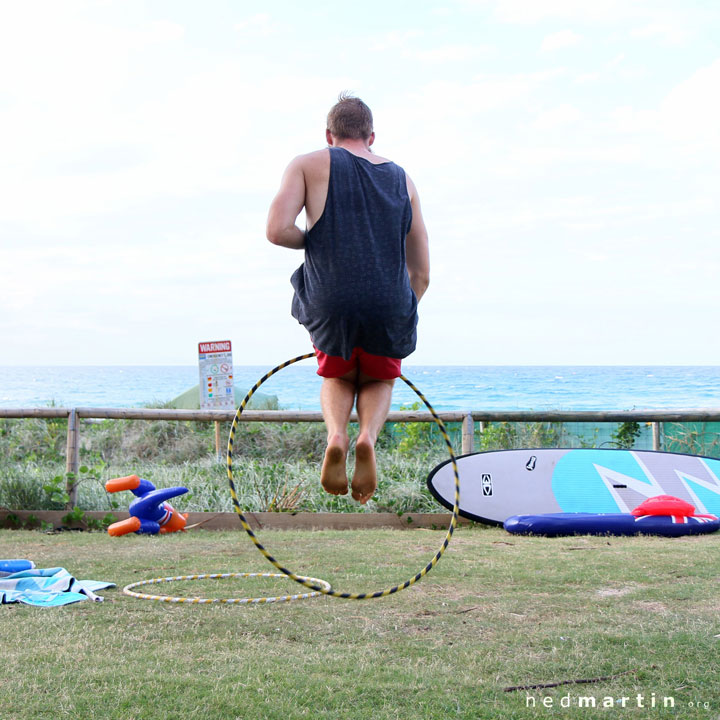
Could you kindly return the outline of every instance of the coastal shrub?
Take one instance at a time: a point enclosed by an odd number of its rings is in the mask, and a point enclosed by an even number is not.
[[[386,423],[383,432],[380,436],[381,447],[388,449],[395,449],[402,454],[409,455],[419,455],[426,457],[436,449],[446,447],[442,433],[435,421],[429,422],[406,422]],[[445,428],[454,448],[459,448],[462,423],[445,423]],[[419,400],[409,405],[401,405],[399,410],[415,412],[425,412],[426,408]]]
[[[546,422],[528,422],[524,423],[502,422],[494,422],[487,424],[482,432],[476,433],[476,449],[480,451],[523,448],[561,447],[566,439],[562,423]]]
[[[3,458],[21,461],[40,461],[53,462],[63,458],[66,443],[67,429],[67,421],[62,418],[29,418],[25,419],[0,419],[0,450]]]
[[[132,450],[139,459],[156,459],[161,457],[169,462],[177,461],[189,453],[193,456],[193,448],[197,448],[197,444],[191,441],[199,436],[197,430],[189,422],[173,421],[142,421],[136,425],[138,432],[134,439]]]
[[[302,459],[319,461],[324,457],[327,435],[324,423],[244,423],[240,422],[235,433],[234,451],[237,455],[266,460],[273,462]],[[230,426],[228,423],[224,438],[228,435]]]
[[[96,420],[83,420],[80,432],[81,451],[86,453],[93,452],[105,462],[110,462],[123,447],[123,438],[129,421],[121,420]]]
[[[700,422],[693,423],[664,423],[664,435],[665,449],[670,452],[693,454],[716,458],[720,458],[720,423],[714,422],[710,423]]]
[[[99,423],[92,422],[83,428],[81,435],[82,451],[90,458],[93,453],[105,462],[115,462],[122,460],[179,463],[202,459],[214,448],[214,430],[211,423],[195,423],[187,421],[105,420]]]
[[[637,439],[641,433],[641,429],[639,423],[634,421],[626,421],[619,424],[615,431],[611,435],[612,441],[619,449],[629,449],[633,448]]]
[[[424,449],[431,443],[432,427],[430,423],[402,422],[392,424],[392,434],[397,443],[398,450],[402,453],[408,453],[417,452],[421,447]],[[417,412],[425,408],[418,400],[410,405],[401,405],[399,410]]]

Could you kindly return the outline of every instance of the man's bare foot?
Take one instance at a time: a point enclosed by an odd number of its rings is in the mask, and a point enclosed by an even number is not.
[[[356,446],[356,455],[355,470],[352,482],[352,497],[361,504],[365,504],[373,495],[377,487],[377,476],[375,455],[373,443],[370,440],[359,437]]]
[[[336,439],[328,440],[328,442],[321,473],[321,483],[326,492],[335,495],[344,495],[348,493],[348,481],[346,471],[346,467],[347,445]]]

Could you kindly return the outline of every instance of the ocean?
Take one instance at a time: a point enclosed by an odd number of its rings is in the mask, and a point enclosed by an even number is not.
[[[419,388],[438,411],[465,410],[605,410],[720,408],[720,366],[407,366],[403,373]],[[55,405],[63,407],[139,407],[158,404],[172,399],[198,384],[198,366],[0,366],[0,407],[27,408]],[[261,387],[260,392],[277,396],[280,408],[290,410],[319,410],[319,392],[321,381],[315,373],[314,363],[310,360],[289,367],[273,376]],[[234,366],[235,387],[249,389],[271,366]],[[393,396],[393,410],[419,400],[411,389],[399,380]]]

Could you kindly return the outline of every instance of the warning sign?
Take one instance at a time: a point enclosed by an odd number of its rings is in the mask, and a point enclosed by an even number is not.
[[[201,409],[214,409],[231,410],[235,408],[233,381],[233,370],[231,341],[202,342],[198,343],[200,405]]]

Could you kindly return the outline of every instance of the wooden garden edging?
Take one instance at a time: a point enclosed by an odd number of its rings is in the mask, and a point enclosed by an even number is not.
[[[400,515],[393,513],[375,513],[245,512],[245,516],[253,530],[343,530],[388,528],[393,529],[414,529],[419,528],[445,530],[449,524],[451,513],[408,513]],[[0,510],[0,527],[9,528],[42,527],[43,523],[54,528],[87,529],[87,523],[82,521],[68,524],[62,521],[67,511],[16,511]],[[206,530],[242,530],[237,514],[233,512],[190,512],[187,523]],[[84,511],[83,518],[101,521],[108,515],[108,511]],[[112,515],[119,521],[129,517],[128,511],[112,511]],[[472,522],[460,517],[458,525],[468,525]]]

